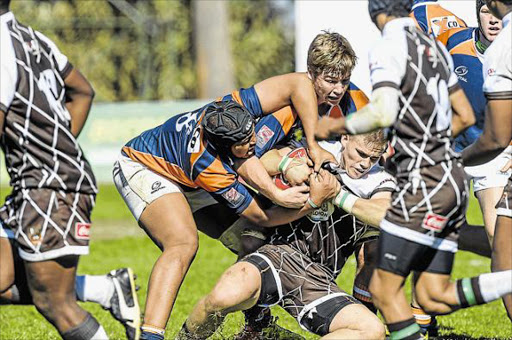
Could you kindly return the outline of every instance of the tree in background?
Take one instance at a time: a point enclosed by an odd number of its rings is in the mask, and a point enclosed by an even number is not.
[[[91,81],[97,93],[97,100],[107,101],[190,99],[198,97],[198,89],[191,0],[120,0],[104,1],[62,0],[58,1],[26,0],[12,2],[12,9],[20,20],[43,32],[51,38],[69,58]],[[228,2],[231,53],[234,66],[235,87],[248,86],[269,76],[294,71],[293,35],[282,20],[287,11],[293,11],[292,0],[270,1],[237,0]]]

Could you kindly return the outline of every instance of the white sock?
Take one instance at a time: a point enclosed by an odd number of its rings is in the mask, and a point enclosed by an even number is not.
[[[103,327],[100,325],[99,329],[97,331],[92,337],[90,340],[107,340],[109,339],[108,336],[105,331]]]
[[[115,288],[112,280],[105,275],[85,275],[81,276],[77,276],[75,285],[77,297],[80,301],[87,302],[85,301],[93,302],[97,303],[106,308],[110,308],[110,300],[114,293]]]
[[[512,294],[512,270],[508,270],[504,271],[484,274],[480,275],[478,283],[482,297],[486,302],[490,302],[498,299],[508,294]]]

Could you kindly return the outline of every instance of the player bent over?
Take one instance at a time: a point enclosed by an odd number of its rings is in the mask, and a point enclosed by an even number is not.
[[[512,292],[512,271],[497,272],[451,282],[450,275],[457,246],[457,230],[464,218],[467,201],[467,184],[461,163],[451,149],[451,137],[474,123],[474,118],[467,99],[458,85],[451,58],[442,45],[418,30],[411,19],[407,17],[412,5],[412,1],[369,0],[370,15],[383,34],[381,41],[370,53],[371,77],[374,90],[370,104],[345,120],[338,120],[332,127],[325,121],[318,125],[320,135],[336,132],[363,133],[377,128],[392,126],[393,139],[396,153],[393,157],[397,167],[398,190],[394,193],[391,206],[381,224],[378,267],[373,275],[370,287],[376,306],[381,310],[393,339],[421,339],[419,326],[415,322],[403,291],[403,282],[412,270],[420,273],[415,287],[418,303],[427,312],[435,314],[446,314],[462,308],[489,302]]]
[[[239,181],[233,166],[234,159],[250,157],[254,152],[256,141],[255,130],[255,119],[264,115],[258,102],[254,101],[254,88],[235,93],[236,97],[248,106],[243,106],[229,98],[209,104],[200,109],[174,116],[162,125],[147,131],[127,143],[114,167],[114,181],[123,198],[140,225],[163,252],[157,260],[151,274],[141,339],[163,339],[165,327],[180,286],[197,250],[197,231],[193,216],[194,211],[218,201],[227,206],[232,211],[261,226],[274,226],[289,222],[308,213],[313,206],[333,197],[336,193],[336,179],[327,173],[311,182],[309,203],[299,210],[281,208],[263,209],[259,203]]]
[[[268,306],[278,304],[297,319],[302,328],[328,339],[379,339],[385,336],[384,327],[373,313],[337,286],[335,280],[348,258],[364,240],[371,223],[377,226],[388,205],[394,185],[394,179],[380,167],[375,165],[386,150],[387,142],[382,131],[363,136],[343,137],[341,142],[320,142],[321,146],[332,153],[342,166],[338,171],[338,179],[342,181],[343,187],[334,203],[327,202],[306,217],[276,229],[268,243],[227,270],[219,280],[213,291],[196,305],[179,335],[179,339],[204,339],[212,335],[226,314],[239,310],[244,310],[256,305]],[[293,166],[293,162],[306,155],[303,149],[295,149],[287,156],[281,157],[287,149],[269,151],[261,160],[271,175],[282,172],[295,178],[297,182],[305,179],[310,171],[306,164]],[[293,158],[289,163],[286,158]],[[289,164],[283,167],[282,162]]]
[[[486,115],[483,133],[475,143],[464,150],[462,154],[465,164],[476,165],[487,162],[495,157],[508,148],[512,137],[512,43],[512,1],[507,1],[487,1],[488,9],[498,18],[502,19],[504,28],[486,52],[483,70],[484,81],[483,91],[487,99]],[[512,269],[512,218],[512,178],[509,173],[508,183],[503,192],[501,199],[496,206],[497,210],[496,228],[493,246],[492,265],[492,271],[499,271]],[[507,295],[503,299],[509,317],[512,321],[512,295]],[[512,166],[512,161],[509,160],[508,171]]]

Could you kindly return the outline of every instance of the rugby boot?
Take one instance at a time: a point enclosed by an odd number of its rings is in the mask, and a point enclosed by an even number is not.
[[[278,317],[274,317],[268,325],[259,330],[252,329],[249,325],[245,325],[243,330],[234,337],[235,340],[278,340],[282,339],[291,340],[305,340],[305,338],[300,335],[293,332],[282,327],[277,324]]]
[[[113,282],[115,289],[110,301],[110,307],[108,309],[113,317],[120,322],[125,327],[126,335],[129,340],[138,340],[140,336],[140,328],[141,318],[137,295],[137,288],[135,284],[135,276],[131,268],[123,268],[121,269],[113,270],[107,275]]]

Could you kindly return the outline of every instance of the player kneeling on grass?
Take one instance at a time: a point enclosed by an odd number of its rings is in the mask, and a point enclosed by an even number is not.
[[[184,325],[178,337],[182,339],[205,339],[212,335],[228,313],[248,309],[256,305],[269,306],[278,304],[294,317],[302,328],[328,339],[377,339],[386,337],[384,327],[375,314],[339,288],[335,281],[347,259],[364,239],[369,229],[369,224],[378,225],[387,208],[394,185],[393,178],[378,166],[374,167],[385,150],[387,143],[381,131],[364,136],[343,137],[341,142],[321,142],[321,146],[330,151],[341,164],[341,168],[337,168],[338,178],[344,184],[335,200],[319,205],[315,211],[297,221],[277,228],[267,244],[245,257],[225,272],[210,294],[200,300]],[[262,161],[270,175],[284,173],[287,182],[300,184],[309,177],[311,171],[301,154],[305,157],[304,149],[296,149],[286,157],[287,149],[271,151],[262,157]],[[276,182],[283,183],[282,177],[277,177]]]

